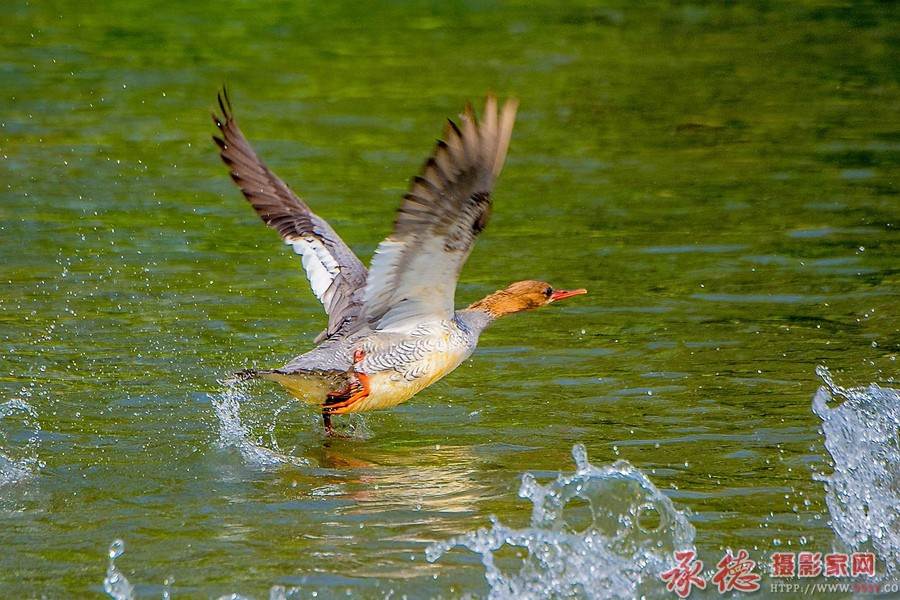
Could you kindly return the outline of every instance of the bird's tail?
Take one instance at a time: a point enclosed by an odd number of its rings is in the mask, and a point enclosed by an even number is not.
[[[230,377],[222,381],[223,384],[230,387],[245,381],[256,378],[268,372],[269,371],[260,371],[253,369],[245,369],[235,373]]]

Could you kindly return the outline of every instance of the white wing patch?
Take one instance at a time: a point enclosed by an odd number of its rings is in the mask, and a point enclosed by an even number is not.
[[[364,303],[366,307],[387,306],[385,313],[378,318],[377,329],[383,331],[408,332],[423,321],[452,319],[455,288],[461,264],[468,251],[447,251],[442,237],[427,237],[396,241],[392,236],[381,243],[376,250],[365,292]],[[409,256],[411,245],[416,253]],[[368,313],[367,318],[372,319],[372,315]]]
[[[326,308],[330,306],[335,291],[332,284],[341,271],[340,266],[322,242],[313,237],[287,239],[286,244],[291,245],[295,253],[301,256],[302,264],[304,268],[312,290],[315,295]]]

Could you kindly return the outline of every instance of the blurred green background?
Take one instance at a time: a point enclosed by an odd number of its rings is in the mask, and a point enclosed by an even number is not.
[[[822,483],[812,478],[830,467],[811,402],[822,364],[844,385],[893,384],[897,378],[898,328],[898,11],[896,3],[470,2],[23,2],[0,5],[0,404],[0,457],[29,474],[0,487],[0,594],[4,597],[101,597],[109,543],[121,537],[128,550],[116,563],[142,597],[158,597],[169,580],[173,597],[266,596],[273,586],[298,586],[321,597],[457,597],[489,591],[478,558],[461,550],[426,564],[424,546],[485,525],[492,513],[515,527],[528,523],[530,507],[514,493],[525,470],[544,478],[572,469],[570,449],[581,441],[596,465],[627,458],[691,516],[699,555],[713,565],[727,548],[747,548],[762,563],[776,547],[828,552],[833,541]],[[456,300],[462,306],[516,279],[545,279],[560,287],[587,287],[589,295],[498,323],[483,336],[480,350],[454,374],[398,408],[351,421],[366,435],[324,443],[315,412],[291,404],[275,424],[270,415],[287,400],[276,386],[254,386],[241,408],[246,441],[306,460],[263,469],[220,440],[234,433],[213,409],[220,379],[240,368],[277,366],[307,349],[325,321],[296,258],[258,220],[228,179],[210,138],[216,91],[227,83],[241,127],[266,161],[367,261],[387,232],[400,198],[449,118],[490,91],[521,100],[508,160],[495,192],[494,216],[463,272]]]

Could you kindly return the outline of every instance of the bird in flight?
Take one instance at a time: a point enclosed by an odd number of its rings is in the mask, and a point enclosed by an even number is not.
[[[221,115],[212,114],[221,136],[213,136],[232,178],[258,215],[299,255],[314,295],[320,300],[328,316],[328,326],[315,338],[316,346],[278,369],[240,371],[230,383],[260,377],[280,383],[293,397],[320,408],[326,435],[337,435],[332,426],[332,415],[373,410],[398,405],[457,368],[475,349],[481,332],[497,318],[545,306],[556,301],[586,293],[585,289],[559,290],[544,282],[529,280],[516,282],[458,311],[454,306],[454,295],[460,271],[491,214],[492,191],[505,159],[517,108],[517,100],[509,99],[500,108],[494,95],[487,96],[480,123],[467,103],[458,125],[449,119],[444,134],[418,176],[413,179],[396,217],[392,233],[378,245],[368,270],[335,231],[262,162],[238,126],[226,90],[217,95]]]

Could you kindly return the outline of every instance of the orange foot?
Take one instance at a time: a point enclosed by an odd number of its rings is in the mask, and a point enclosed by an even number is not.
[[[326,435],[333,437],[342,437],[333,430],[331,423],[331,413],[345,412],[342,410],[367,397],[370,392],[368,377],[365,373],[356,371],[355,366],[365,358],[364,350],[358,349],[354,353],[353,362],[348,370],[349,383],[342,391],[329,392],[322,412]]]

